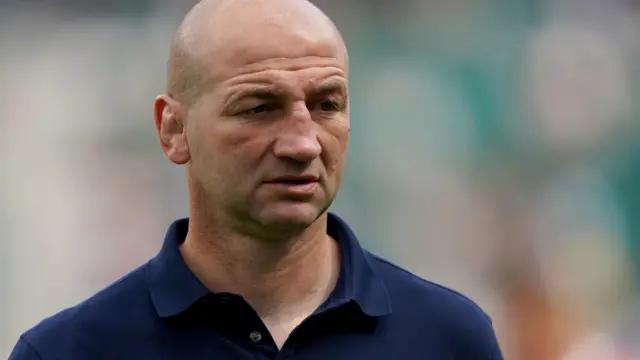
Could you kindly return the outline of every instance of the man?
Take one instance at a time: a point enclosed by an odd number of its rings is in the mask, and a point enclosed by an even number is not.
[[[21,337],[10,359],[329,359],[502,359],[489,318],[474,303],[458,294],[418,278],[362,249],[350,229],[340,218],[326,212],[338,191],[344,167],[349,133],[348,80],[347,52],[337,29],[321,11],[304,0],[204,0],[193,8],[180,26],[171,47],[167,94],[155,99],[155,121],[162,149],[171,161],[186,168],[190,204],[189,218],[176,221],[169,229],[162,250],[154,259],[89,299],[40,323]]]

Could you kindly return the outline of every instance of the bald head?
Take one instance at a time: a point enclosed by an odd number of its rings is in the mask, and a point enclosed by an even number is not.
[[[233,75],[234,71],[246,66],[273,58],[289,58],[313,55],[323,56],[336,49],[346,70],[348,60],[344,43],[334,24],[323,12],[306,0],[202,0],[191,9],[178,28],[172,41],[168,66],[168,94],[182,102],[189,102],[198,96],[206,85]]]

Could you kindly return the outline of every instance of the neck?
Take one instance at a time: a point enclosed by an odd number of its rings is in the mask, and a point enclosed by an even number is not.
[[[213,291],[234,293],[242,296],[262,318],[289,316],[299,316],[301,312],[312,312],[325,300],[333,289],[338,278],[340,258],[338,244],[326,234],[327,215],[325,214],[303,232],[292,238],[279,241],[266,241],[231,232],[211,221],[203,221],[192,214],[190,221],[188,234],[181,251],[186,263],[203,284]]]

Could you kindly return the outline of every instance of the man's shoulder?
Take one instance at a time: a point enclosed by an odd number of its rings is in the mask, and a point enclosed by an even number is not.
[[[397,265],[381,257],[367,252],[367,256],[376,274],[382,278],[390,300],[393,312],[397,320],[421,332],[434,332],[439,334],[451,344],[455,344],[456,352],[464,351],[458,355],[464,356],[469,353],[485,354],[490,352],[495,359],[500,359],[500,352],[491,319],[473,300],[457,291],[424,279]]]
[[[125,334],[127,328],[136,317],[146,316],[144,309],[151,308],[149,292],[146,281],[145,264],[129,273],[75,306],[67,308],[43,320],[22,334],[14,353],[20,349],[40,354],[46,354],[45,360],[51,358],[55,359],[60,356],[64,356],[67,350],[76,347],[84,341],[93,341],[97,339],[107,340],[114,330],[122,330]],[[16,356],[15,359],[23,359]]]
[[[427,309],[440,309],[443,307],[449,307],[468,310],[474,312],[489,321],[488,315],[472,300],[468,297],[457,291],[437,283],[430,281],[418,276],[396,264],[380,256],[367,252],[368,257],[377,274],[383,278],[386,287],[393,302],[396,296],[400,296],[403,300],[409,297],[418,301],[410,302],[415,306]]]

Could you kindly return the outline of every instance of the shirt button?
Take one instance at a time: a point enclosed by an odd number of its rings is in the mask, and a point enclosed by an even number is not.
[[[261,341],[262,340],[262,336],[260,332],[256,331],[254,331],[250,333],[250,338],[253,343],[257,343]]]

